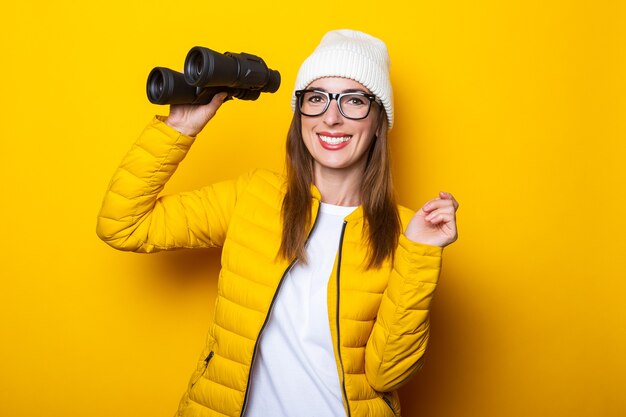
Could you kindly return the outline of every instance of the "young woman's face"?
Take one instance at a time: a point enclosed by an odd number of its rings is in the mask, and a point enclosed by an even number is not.
[[[376,133],[378,117],[380,110],[378,104],[372,102],[370,111],[366,119],[356,120],[348,119],[340,113],[336,100],[331,100],[328,109],[322,114],[318,116],[302,116],[302,134],[305,145],[313,158],[316,172],[322,169],[341,170],[350,169],[357,169],[364,170],[368,151]],[[361,92],[371,94],[363,85],[356,81],[350,79],[337,77],[329,77],[315,80],[306,88],[320,90],[330,93]]]

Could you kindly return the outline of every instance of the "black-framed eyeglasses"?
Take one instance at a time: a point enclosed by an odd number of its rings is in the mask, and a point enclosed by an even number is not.
[[[313,117],[318,116],[326,112],[332,100],[336,100],[340,112],[346,119],[359,120],[366,118],[370,111],[372,102],[381,103],[377,100],[375,95],[362,92],[332,93],[320,90],[312,89],[305,89],[295,91],[298,107],[302,115]]]

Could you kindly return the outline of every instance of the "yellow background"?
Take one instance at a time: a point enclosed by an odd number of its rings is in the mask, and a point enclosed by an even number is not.
[[[172,416],[203,344],[213,308],[218,251],[198,251],[140,255],[116,252],[98,240],[94,232],[96,216],[108,180],[122,157],[153,114],[167,111],[146,101],[145,78],[154,65],[181,69],[187,50],[198,44],[218,51],[253,52],[282,73],[282,88],[253,102],[229,101],[207,128],[167,188],[168,193],[194,188],[259,167],[282,170],[283,142],[291,114],[289,103],[297,68],[327,30],[346,27],[367,31],[385,40],[391,53],[397,124],[391,136],[399,201],[416,209],[440,190],[452,191],[460,202],[460,240],[445,251],[444,269],[433,310],[431,342],[425,367],[401,392],[405,416],[451,417],[584,416],[626,416],[626,258],[625,254],[626,10],[622,1],[530,1],[426,2],[332,1],[284,3],[257,2],[164,1],[48,2],[28,0],[4,4],[0,13],[0,84],[2,148],[0,328],[0,416]]]

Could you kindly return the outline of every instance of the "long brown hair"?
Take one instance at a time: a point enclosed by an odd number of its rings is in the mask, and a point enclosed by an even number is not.
[[[370,147],[360,192],[361,202],[364,214],[364,226],[367,237],[368,249],[366,268],[379,268],[386,259],[393,259],[401,231],[401,223],[396,204],[392,180],[390,154],[387,136],[388,124],[385,110],[380,107],[377,133]],[[305,247],[311,218],[313,171],[313,159],[303,142],[301,127],[301,115],[297,106],[287,135],[286,154],[286,194],[283,201],[282,210],[283,230],[279,256],[289,260],[297,258],[306,263]]]

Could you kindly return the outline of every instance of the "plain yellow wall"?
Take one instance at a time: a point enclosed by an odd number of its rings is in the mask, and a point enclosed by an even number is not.
[[[424,370],[401,391],[405,417],[626,416],[626,258],[625,254],[626,12],[623,1],[530,1],[424,2],[325,1],[276,4],[265,2],[160,1],[50,2],[27,0],[4,4],[0,13],[0,81],[2,156],[0,327],[0,416],[35,416],[100,417],[172,416],[203,344],[212,312],[219,252],[205,251],[140,255],[115,252],[95,237],[95,218],[110,175],[151,116],[168,109],[150,104],[145,97],[145,78],[154,65],[181,69],[187,50],[198,44],[223,52],[254,52],[282,74],[283,84],[277,94],[264,94],[257,102],[229,101],[203,134],[167,188],[168,193],[190,189],[258,167],[282,169],[283,141],[291,115],[289,101],[298,66],[327,30],[346,27],[367,31],[386,40],[391,54],[398,122],[391,135],[400,202],[415,209],[442,189],[453,192],[460,202],[460,240],[445,251],[444,269],[433,312],[431,341]]]

